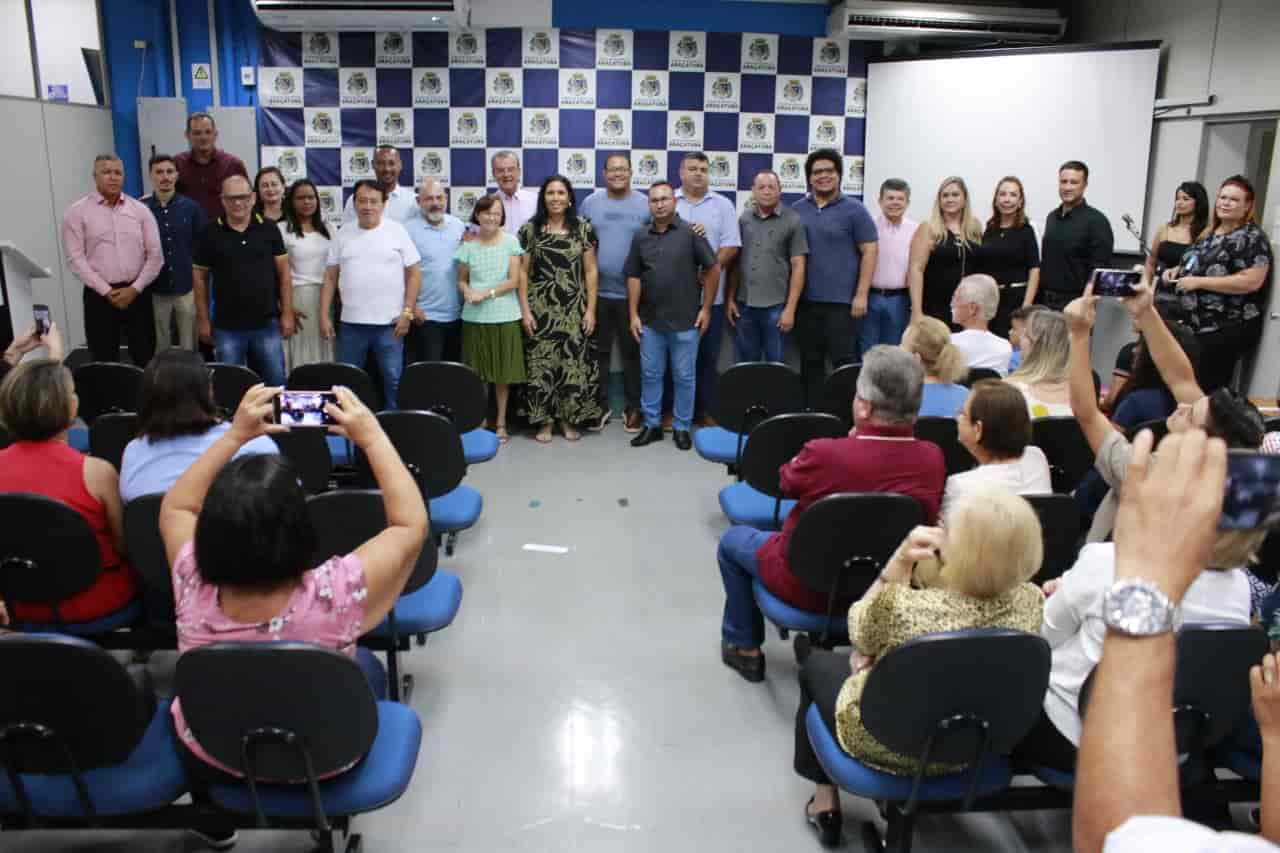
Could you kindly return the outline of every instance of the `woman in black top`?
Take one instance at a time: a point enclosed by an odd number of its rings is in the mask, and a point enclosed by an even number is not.
[[[907,280],[912,304],[912,324],[927,314],[949,324],[951,320],[951,300],[961,278],[980,269],[977,256],[982,244],[982,225],[971,212],[967,187],[960,177],[947,177],[940,185],[929,220],[919,225],[911,242]]]
[[[998,183],[993,199],[993,214],[987,222],[982,242],[982,255],[978,271],[992,276],[1000,287],[1000,299],[996,315],[989,325],[991,333],[1004,337],[1009,334],[1009,314],[1016,308],[1033,304],[1039,283],[1040,261],[1037,237],[1025,214],[1025,195],[1021,181],[1016,176],[1007,176]]]
[[[1176,191],[1171,219],[1156,230],[1146,262],[1146,275],[1156,284],[1155,303],[1170,310],[1176,316],[1178,299],[1175,287],[1162,281],[1161,277],[1164,271],[1180,265],[1185,251],[1201,236],[1208,224],[1210,208],[1207,192],[1202,184],[1194,181],[1189,181],[1181,183]]]
[[[1270,243],[1256,222],[1254,188],[1244,176],[1236,175],[1227,179],[1220,188],[1208,228],[1184,254],[1179,266],[1168,269],[1162,275],[1163,283],[1174,286],[1178,300],[1179,319],[1189,325],[1196,334],[1201,350],[1200,386],[1208,393],[1230,384],[1237,362],[1256,344],[1262,325],[1262,290],[1268,278],[1272,261]]]

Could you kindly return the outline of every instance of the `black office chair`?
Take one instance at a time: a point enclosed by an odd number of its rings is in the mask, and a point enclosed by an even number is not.
[[[159,528],[160,509],[164,496],[163,492],[136,497],[124,506],[124,531],[130,562],[139,580],[141,600],[147,626],[157,639],[156,648],[176,648],[176,618],[171,569]]]
[[[481,428],[488,406],[488,388],[478,374],[466,365],[452,362],[417,362],[407,366],[402,374],[398,394],[398,409],[432,411],[445,416],[453,423],[461,438],[465,458],[468,464],[479,464],[495,457],[501,445],[495,433]]]
[[[12,442],[11,437],[1,424],[0,426],[0,449],[3,449],[9,446]]]
[[[1093,466],[1094,454],[1076,419],[1070,416],[1034,418],[1032,422],[1032,443],[1041,448],[1048,459],[1054,491],[1058,493],[1067,494],[1074,490],[1084,476]]]
[[[333,462],[328,433],[319,428],[295,428],[287,432],[271,435],[282,455],[286,457],[297,471],[304,490],[313,495],[328,491],[331,485]]]
[[[377,393],[370,375],[360,368],[352,365],[336,362],[322,362],[297,366],[289,374],[285,385],[290,390],[328,391],[335,386],[346,386],[372,411],[376,412],[382,409],[382,397]]]
[[[122,467],[122,461],[126,446],[137,436],[139,421],[138,415],[132,412],[115,412],[99,415],[93,422],[89,430],[89,455],[108,461],[119,472]]]
[[[970,388],[977,382],[986,379],[991,379],[998,380],[1003,378],[999,372],[991,368],[975,367],[971,367],[964,378],[957,383]]]
[[[959,442],[956,422],[953,417],[918,417],[914,426],[915,438],[932,442],[943,451],[947,476],[974,468],[977,462]]]
[[[1249,670],[1269,650],[1266,633],[1258,627],[1219,623],[1185,624],[1179,631],[1177,643],[1177,660],[1173,700],[1178,754],[1200,755],[1223,741],[1250,707]]]
[[[1032,581],[1038,584],[1060,576],[1074,565],[1080,546],[1082,519],[1079,507],[1073,496],[1062,494],[1024,495],[1036,513],[1040,522],[1044,549],[1042,566]]]
[[[247,390],[262,381],[258,374],[249,368],[239,365],[217,362],[211,362],[206,365],[212,384],[215,403],[227,418],[233,415]]]
[[[140,404],[143,370],[133,365],[105,362],[91,362],[76,368],[73,372],[76,393],[79,399],[79,415],[90,427],[101,414],[123,412],[138,412]]]
[[[82,366],[92,362],[92,356],[88,348],[83,346],[72,349],[66,356],[63,361],[64,366],[73,372]]]
[[[698,429],[694,434],[694,448],[702,458],[728,466],[731,474],[740,476],[739,467],[747,437],[755,426],[774,415],[802,411],[804,407],[804,393],[799,373],[784,364],[767,362],[747,362],[734,365],[720,375],[714,414],[718,426]]]
[[[851,427],[853,423],[852,406],[856,391],[856,386],[861,368],[861,363],[851,363],[840,367],[833,371],[826,379],[823,387],[821,411],[837,416],[847,425]]]

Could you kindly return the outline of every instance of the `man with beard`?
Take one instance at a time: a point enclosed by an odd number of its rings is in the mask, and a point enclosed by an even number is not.
[[[428,178],[417,188],[418,211],[403,224],[420,255],[421,284],[413,311],[413,318],[406,342],[406,362],[429,361],[461,361],[461,297],[457,284],[457,270],[454,260],[454,253],[462,241],[467,226],[459,219],[446,213],[447,191],[437,179]]]

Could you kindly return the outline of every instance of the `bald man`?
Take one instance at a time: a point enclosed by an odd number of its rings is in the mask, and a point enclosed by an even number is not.
[[[404,224],[421,257],[419,264],[422,280],[414,310],[413,323],[406,341],[406,362],[427,361],[461,361],[461,298],[457,285],[457,269],[453,257],[467,228],[462,221],[446,212],[448,200],[446,188],[436,179],[427,179],[418,187],[416,208]]]

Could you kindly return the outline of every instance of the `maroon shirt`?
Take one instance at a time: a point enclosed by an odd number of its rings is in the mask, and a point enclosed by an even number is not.
[[[224,214],[221,198],[221,186],[224,179],[236,174],[248,177],[245,165],[239,158],[220,149],[216,149],[210,163],[202,164],[196,162],[191,151],[182,152],[175,156],[175,164],[179,174],[178,192],[186,194],[197,202],[211,222]]]
[[[943,453],[934,443],[915,439],[912,426],[861,425],[854,435],[837,439],[815,439],[808,442],[797,456],[780,469],[780,483],[783,494],[799,502],[788,516],[782,531],[771,536],[757,553],[761,581],[771,592],[790,605],[813,612],[824,612],[827,606],[826,595],[809,589],[792,574],[786,556],[790,538],[801,515],[808,506],[827,495],[844,492],[896,492],[915,498],[923,507],[926,524],[935,523],[940,507],[946,475]]]

